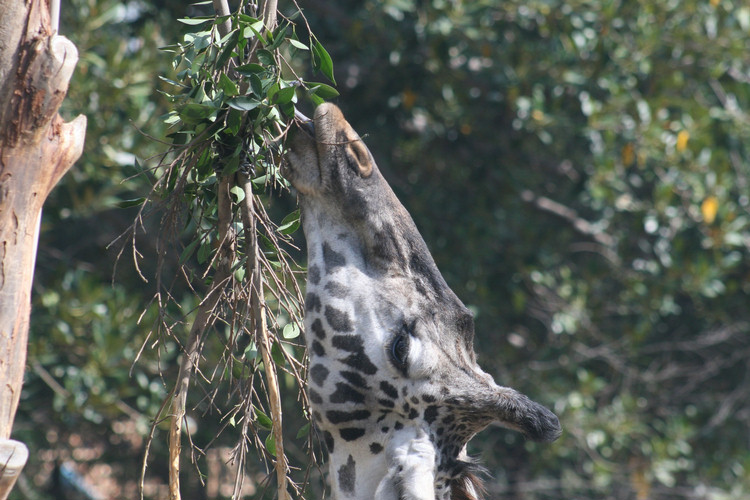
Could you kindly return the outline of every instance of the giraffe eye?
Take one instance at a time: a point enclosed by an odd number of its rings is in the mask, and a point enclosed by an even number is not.
[[[408,355],[409,349],[409,335],[406,329],[402,329],[394,338],[391,344],[391,354],[392,360],[397,368],[405,373],[407,366]]]

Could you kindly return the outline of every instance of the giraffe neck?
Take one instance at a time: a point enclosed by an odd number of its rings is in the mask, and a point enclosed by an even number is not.
[[[398,391],[386,381],[388,375],[374,367],[384,365],[383,354],[371,346],[382,345],[385,340],[380,338],[387,329],[383,323],[383,296],[383,284],[368,275],[363,253],[349,233],[313,212],[306,214],[305,226],[308,246],[308,275],[305,327],[310,363],[310,394],[315,422],[329,451],[329,466],[332,497],[336,500],[435,500],[449,497],[436,496],[434,481],[436,465],[436,452],[426,430],[418,426],[409,425],[395,413],[379,415],[365,409],[374,407],[373,400],[399,399]],[[352,340],[356,336],[359,342],[341,349],[343,339]],[[328,221],[324,226],[319,220]]]

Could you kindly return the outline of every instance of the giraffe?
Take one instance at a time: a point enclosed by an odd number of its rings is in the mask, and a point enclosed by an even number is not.
[[[446,284],[413,221],[378,170],[371,153],[335,105],[327,103],[316,108],[313,120],[304,119],[287,142],[288,151],[281,171],[298,193],[303,230],[307,241],[308,271],[305,305],[305,335],[309,356],[308,391],[314,424],[329,451],[329,479],[334,500],[472,500],[482,498],[481,468],[466,455],[466,443],[477,433],[494,422],[539,441],[553,441],[562,433],[559,421],[551,411],[511,388],[501,387],[477,365],[473,344],[474,326],[472,314]]]

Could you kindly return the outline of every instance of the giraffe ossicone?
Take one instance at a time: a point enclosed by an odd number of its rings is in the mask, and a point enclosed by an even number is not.
[[[290,138],[283,173],[298,192],[308,255],[308,280],[306,293],[305,334],[310,360],[308,391],[315,425],[329,451],[329,476],[334,500],[444,500],[481,498],[481,483],[476,477],[478,467],[466,454],[466,443],[478,432],[494,422],[539,441],[554,441],[562,431],[558,420],[550,410],[512,389],[500,386],[478,366],[473,347],[474,326],[472,314],[445,283],[413,221],[378,170],[371,153],[334,104],[319,105],[312,120],[302,123]]]

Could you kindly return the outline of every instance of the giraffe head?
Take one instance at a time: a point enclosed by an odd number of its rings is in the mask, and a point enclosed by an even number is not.
[[[330,477],[334,499],[418,500],[479,499],[482,488],[474,473],[477,467],[466,455],[465,446],[474,435],[493,422],[518,431],[537,441],[553,441],[562,431],[554,413],[511,388],[501,387],[478,366],[473,347],[474,325],[472,315],[445,283],[414,223],[380,173],[367,147],[333,104],[319,105],[312,120],[302,124],[291,139],[283,172],[298,192],[308,250],[305,332],[310,357],[309,394],[316,427],[323,437],[330,454]]]

